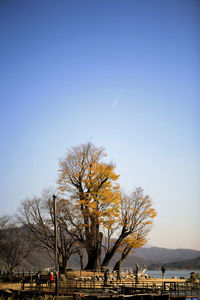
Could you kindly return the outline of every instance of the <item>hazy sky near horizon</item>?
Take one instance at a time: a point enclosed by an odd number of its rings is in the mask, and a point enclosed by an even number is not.
[[[200,118],[200,80],[200,2],[196,0],[61,0],[57,1],[49,0],[0,0],[0,106],[1,172],[0,176],[1,206],[0,215],[15,213],[21,201],[28,197],[39,195],[44,188],[55,184],[58,176],[58,160],[63,157],[69,147],[90,141],[96,145],[105,147],[108,156],[116,165],[116,170],[120,177],[120,183],[123,190],[129,192],[137,186],[142,186],[145,192],[151,195],[154,206],[158,213],[150,236],[149,243],[156,246],[172,248],[187,248],[200,249],[200,186],[199,182],[200,164],[200,142],[199,138]]]

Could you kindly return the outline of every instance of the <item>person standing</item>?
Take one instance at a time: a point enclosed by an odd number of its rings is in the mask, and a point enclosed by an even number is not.
[[[165,267],[163,266],[161,267],[162,275],[162,279],[164,279],[165,273]]]
[[[40,279],[41,275],[40,270],[37,274],[36,281],[37,285],[40,286]]]
[[[121,270],[119,268],[117,271],[117,280],[120,281],[121,281]]]
[[[109,272],[108,268],[104,273],[104,284],[107,284],[108,280]]]
[[[54,276],[53,272],[50,272],[49,281],[50,279],[50,288],[51,286],[52,285],[54,280]]]
[[[138,264],[134,264],[136,265],[135,271],[135,275],[136,283],[138,283],[139,279],[139,265]]]

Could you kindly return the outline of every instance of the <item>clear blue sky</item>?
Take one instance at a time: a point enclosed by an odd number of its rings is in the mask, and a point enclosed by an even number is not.
[[[55,184],[58,174],[58,160],[63,157],[69,147],[90,141],[99,146],[104,146],[109,158],[116,163],[122,189],[127,192],[139,185],[152,196],[154,207],[159,211],[149,241],[151,245],[172,248],[189,248],[200,249],[200,184],[199,180],[200,166],[200,101],[200,2],[192,0],[136,0],[53,0],[0,0],[0,84],[1,172],[0,176],[1,206],[1,215],[15,213],[21,201],[34,195],[39,195],[43,188]]]

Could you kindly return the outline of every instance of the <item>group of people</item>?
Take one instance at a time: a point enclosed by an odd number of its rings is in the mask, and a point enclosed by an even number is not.
[[[107,284],[109,276],[109,269],[106,269],[104,273],[104,284]],[[117,277],[117,280],[121,280],[121,271],[119,270],[117,270],[117,275],[116,273]]]
[[[140,268],[138,264],[137,263],[135,269],[134,267],[133,273],[135,277],[136,282],[138,282],[139,278],[139,271]],[[109,275],[109,270],[107,269],[104,273],[104,283],[107,283]],[[165,276],[165,268],[163,265],[161,268],[162,276],[163,279]],[[117,280],[121,280],[121,274],[120,270],[117,270]],[[147,268],[145,265],[143,265],[144,267],[141,273],[140,274],[144,274],[144,273]]]
[[[36,282],[38,286],[39,285],[41,284],[41,274],[40,270],[37,274]],[[54,274],[55,273],[51,272],[49,274],[49,279],[50,287],[54,281]]]

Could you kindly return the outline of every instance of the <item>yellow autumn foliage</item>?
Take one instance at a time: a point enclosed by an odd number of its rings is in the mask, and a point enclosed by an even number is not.
[[[58,182],[61,192],[70,196],[76,207],[79,206],[84,216],[96,222],[104,224],[106,222],[112,225],[113,221],[109,223],[109,221],[119,216],[120,196],[119,185],[117,181],[119,177],[114,171],[115,166],[110,163],[103,162],[102,158],[106,156],[103,150],[90,144],[86,144],[71,149],[68,153],[64,160],[60,161],[60,168],[59,172],[60,174]]]

